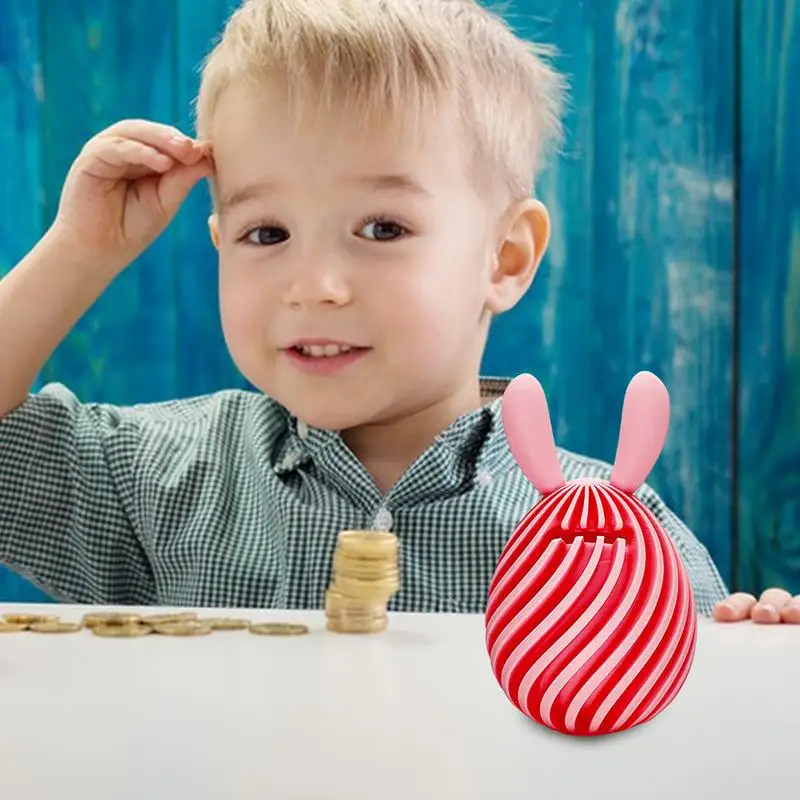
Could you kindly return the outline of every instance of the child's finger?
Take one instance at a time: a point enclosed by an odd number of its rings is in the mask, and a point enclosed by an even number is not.
[[[713,614],[715,620],[721,622],[735,622],[744,620],[750,617],[751,611],[756,602],[756,598],[751,594],[741,592],[737,592],[715,606]]]
[[[160,151],[185,164],[195,164],[204,156],[204,148],[201,143],[184,134],[175,127],[146,120],[123,120],[109,127],[100,137],[114,138],[119,137],[136,141]]]
[[[167,173],[161,180],[159,187],[159,199],[166,214],[170,217],[177,211],[194,185],[200,180],[211,176],[214,171],[208,158],[193,165],[182,165]]]
[[[793,624],[800,624],[800,597],[796,596],[786,605],[781,609],[781,618],[784,623]]]
[[[753,607],[751,611],[751,618],[756,622],[766,624],[773,624],[781,622],[781,612],[791,599],[791,593],[781,589],[774,588],[763,591],[757,602]]]
[[[778,588],[770,588],[763,591],[760,596],[758,602],[764,605],[771,605],[778,609],[788,604],[792,600],[792,595],[786,590]]]
[[[174,164],[173,159],[150,146],[128,139],[107,139],[103,141],[99,141],[89,154],[92,160],[91,164],[86,170],[95,177],[110,179],[141,176],[141,171],[131,170],[135,167],[143,167],[155,173],[163,173],[169,170]]]

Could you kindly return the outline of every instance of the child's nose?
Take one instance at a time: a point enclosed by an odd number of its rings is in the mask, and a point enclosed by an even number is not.
[[[344,306],[352,301],[352,289],[342,266],[334,261],[325,260],[299,265],[292,272],[282,298],[285,305],[295,308],[308,308],[316,306]]]

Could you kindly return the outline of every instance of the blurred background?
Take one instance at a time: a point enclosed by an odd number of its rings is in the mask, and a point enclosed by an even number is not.
[[[778,584],[800,594],[800,95],[800,6],[791,0],[512,0],[504,12],[518,33],[557,45],[571,88],[567,145],[541,181],[540,191],[554,218],[551,249],[528,297],[495,326],[483,373],[508,377],[527,370],[539,376],[549,397],[557,442],[565,447],[608,460],[614,457],[623,393],[634,372],[648,368],[663,378],[673,397],[673,414],[668,443],[650,481],[704,541],[731,587],[753,591]],[[52,221],[67,168],[87,139],[120,117],[144,117],[192,129],[191,103],[198,87],[198,65],[236,3],[229,0],[0,0],[0,276],[20,259]],[[226,354],[218,319],[215,253],[207,236],[208,195],[198,186],[168,232],[108,290],[50,361],[39,380],[66,382],[84,401],[144,402],[247,386]],[[0,568],[0,600],[46,600],[28,583]]]

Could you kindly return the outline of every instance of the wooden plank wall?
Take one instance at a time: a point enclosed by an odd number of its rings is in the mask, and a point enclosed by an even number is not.
[[[556,436],[563,446],[606,459],[613,459],[622,399],[630,375],[645,367],[663,376],[674,398],[670,439],[651,481],[706,543],[728,582],[748,590],[779,582],[800,593],[800,330],[800,155],[797,135],[800,113],[789,95],[800,79],[800,17],[792,0],[515,0],[507,4],[509,21],[520,33],[557,44],[560,66],[571,77],[571,103],[566,150],[545,174],[540,191],[554,218],[554,234],[549,254],[529,296],[495,326],[484,364],[486,374],[537,373],[548,391]],[[0,275],[28,249],[54,214],[65,171],[87,137],[117,118],[140,115],[191,129],[191,103],[197,88],[199,62],[236,0],[8,0],[0,5],[0,143],[11,175],[0,183]],[[53,357],[41,379],[66,381],[83,399],[126,403],[197,394],[245,384],[225,351],[218,321],[215,254],[206,234],[208,199],[205,187],[196,189],[166,235],[114,284]],[[0,569],[0,599],[42,599],[25,581]]]
[[[735,580],[745,586],[786,585],[800,593],[800,101],[800,6],[792,0],[743,0],[740,28],[741,127],[740,223],[738,227],[737,344],[738,386],[737,407],[738,466],[734,499],[738,522],[738,541]]]
[[[650,480],[704,540],[726,577],[730,576],[732,508],[732,370],[733,290],[734,3],[702,0],[622,0],[607,2],[518,2],[511,20],[522,32],[554,42],[562,52],[561,67],[571,76],[573,108],[567,151],[547,176],[543,198],[554,212],[555,230],[550,254],[528,298],[497,324],[486,358],[488,371],[511,375],[530,369],[539,376],[552,400],[556,438],[563,446],[609,460],[614,458],[622,400],[630,377],[640,369],[650,369],[662,377],[674,398],[670,438]],[[553,21],[545,27],[538,20],[544,16]]]

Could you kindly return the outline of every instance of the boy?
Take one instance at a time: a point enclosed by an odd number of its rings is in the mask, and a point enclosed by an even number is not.
[[[198,141],[146,120],[120,122],[88,142],[66,179],[56,220],[36,247],[0,284],[0,342],[14,344],[0,352],[0,559],[59,599],[73,602],[210,606],[319,607],[338,530],[376,526],[397,531],[402,547],[402,587],[390,607],[401,611],[480,612],[503,542],[537,497],[514,464],[503,437],[498,402],[481,406],[478,370],[491,318],[511,308],[528,289],[550,235],[547,211],[531,194],[546,146],[557,137],[562,83],[536,50],[516,39],[500,20],[469,0],[251,0],[233,15],[204,69],[198,103]],[[219,255],[222,324],[232,359],[261,394],[229,391],[187,400],[125,408],[83,403],[60,384],[29,395],[35,377],[52,351],[101,292],[167,225],[194,184],[211,178],[215,208],[208,224]],[[646,486],[640,495],[672,535],[689,571],[700,611],[709,614],[726,592],[707,551]],[[604,464],[562,451],[564,476],[609,474]]]

